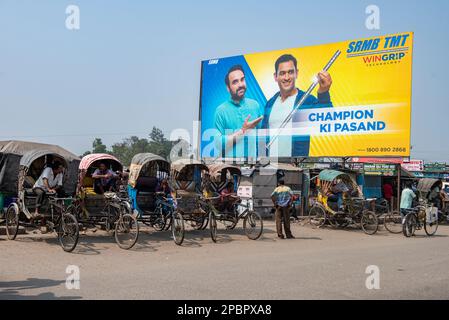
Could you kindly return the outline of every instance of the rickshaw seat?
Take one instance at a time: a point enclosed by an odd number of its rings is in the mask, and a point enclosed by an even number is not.
[[[136,186],[135,189],[139,190],[137,191],[150,192],[155,192],[158,185],[158,179],[155,177],[139,177],[136,182]]]
[[[32,176],[26,176],[24,183],[24,187],[27,188],[33,188],[34,185],[36,181],[35,180]]]
[[[25,196],[29,198],[30,197],[34,197],[32,196],[36,197],[36,196],[33,191],[33,188],[25,188]]]
[[[87,188],[92,188],[93,186],[93,178],[89,177],[84,177],[83,182],[83,186]]]

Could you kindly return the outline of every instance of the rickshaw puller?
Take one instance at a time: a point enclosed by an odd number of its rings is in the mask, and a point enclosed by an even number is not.
[[[107,191],[112,191],[112,190],[115,185],[118,175],[111,170],[107,168],[106,164],[104,163],[100,163],[99,169],[96,169],[93,174],[92,177],[94,180],[94,189],[95,193],[100,194],[104,194],[106,190]]]
[[[34,219],[42,217],[39,212],[39,209],[42,205],[46,197],[47,193],[52,193],[60,195],[64,194],[63,193],[62,185],[63,183],[63,173],[64,167],[60,162],[56,161],[44,169],[38,180],[36,182],[33,187],[33,194],[37,195],[36,202],[36,206],[34,214],[32,214],[32,218]]]

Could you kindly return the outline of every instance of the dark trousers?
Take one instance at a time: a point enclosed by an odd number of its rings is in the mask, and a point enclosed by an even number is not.
[[[102,184],[102,180],[100,179],[95,179],[94,182],[94,192],[98,194],[102,194],[106,191],[111,191],[115,185],[116,179],[111,179],[104,185]]]
[[[277,234],[279,236],[283,235],[282,228],[282,218],[284,222],[284,227],[286,236],[288,237],[292,235],[290,227],[290,206],[286,206],[288,207],[277,207],[276,210],[275,217]]]
[[[37,194],[36,203],[36,208],[40,208],[45,200],[46,196],[46,192],[41,188],[33,188],[33,192],[36,196]]]
[[[46,198],[47,194],[45,190],[41,188],[37,187],[35,188],[33,188],[33,192],[36,196],[37,194],[36,203],[36,208],[40,208],[43,204]],[[63,189],[60,187],[58,187],[56,188],[57,194],[60,198],[61,197],[65,196]]]

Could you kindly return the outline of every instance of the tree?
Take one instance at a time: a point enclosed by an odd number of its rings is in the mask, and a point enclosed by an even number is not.
[[[149,135],[150,139],[149,146],[149,152],[156,154],[166,159],[167,159],[173,146],[174,146],[174,143],[166,139],[163,133],[159,128],[153,127],[152,131]]]
[[[101,138],[95,138],[92,145],[92,153],[107,153],[107,149],[106,145],[104,145]]]

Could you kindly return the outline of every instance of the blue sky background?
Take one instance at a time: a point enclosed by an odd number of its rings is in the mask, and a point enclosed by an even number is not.
[[[278,1],[163,1],[38,0],[0,0],[0,140],[15,139],[28,140],[59,144],[79,154],[90,148],[94,137],[100,137],[108,146],[131,135],[146,137],[153,126],[159,126],[167,135],[174,128],[192,129],[192,121],[198,119],[199,89],[201,60],[226,56],[327,43],[406,31],[415,31],[412,119],[412,157],[427,160],[449,161],[449,139],[446,128],[449,121],[449,91],[447,87],[449,39],[449,1],[327,1],[283,1],[281,7]],[[81,12],[81,30],[71,32],[65,28],[65,10],[68,4],[78,5]],[[374,31],[365,28],[365,7],[370,4],[379,5],[381,12],[381,29]]]

